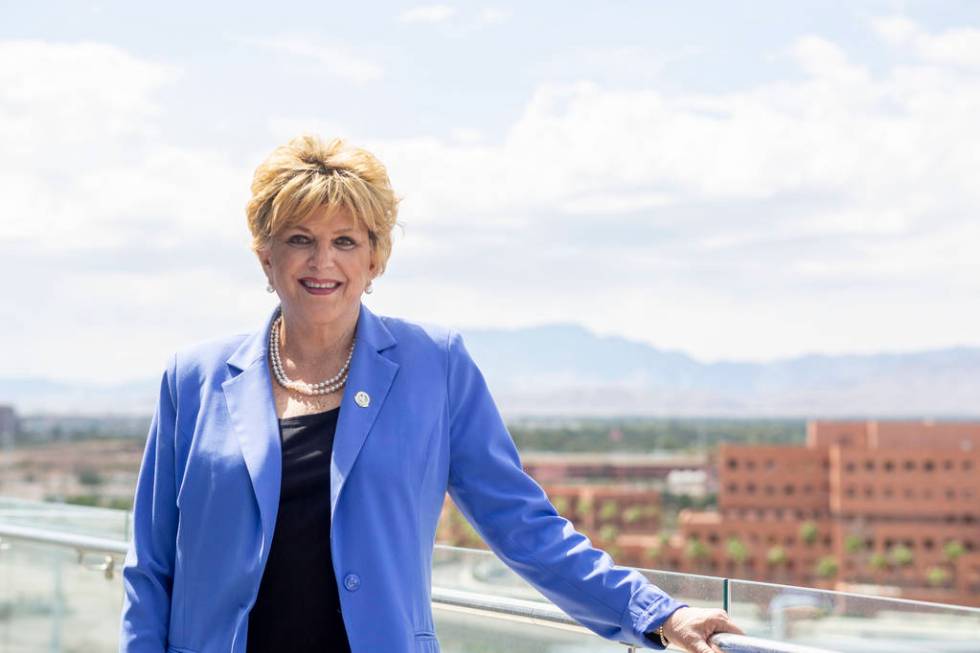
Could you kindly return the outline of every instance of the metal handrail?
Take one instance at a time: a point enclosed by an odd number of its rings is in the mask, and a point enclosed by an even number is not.
[[[497,618],[516,618],[547,626],[583,628],[552,603],[483,594],[434,586],[431,591],[431,600],[436,606],[464,609]],[[24,526],[0,523],[0,540],[7,539],[62,547],[77,550],[80,563],[85,555],[100,555],[105,557],[105,565],[97,568],[111,578],[116,556],[125,556],[128,550],[128,543],[112,539],[40,529]],[[739,635],[721,633],[713,636],[710,642],[726,653],[836,653],[831,651]],[[630,650],[637,650],[632,646],[628,645]]]

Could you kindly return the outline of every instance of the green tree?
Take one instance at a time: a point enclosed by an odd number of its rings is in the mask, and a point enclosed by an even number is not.
[[[634,505],[627,508],[623,511],[623,522],[627,524],[633,524],[641,520],[645,511],[641,506]]]
[[[599,538],[604,542],[611,543],[615,541],[619,533],[619,528],[612,524],[606,524],[599,528]]]
[[[821,578],[828,579],[835,577],[839,570],[839,564],[837,560],[834,556],[825,556],[819,559],[815,567],[815,574]]]
[[[944,557],[950,564],[955,565],[956,561],[965,553],[965,549],[961,542],[956,540],[952,540],[945,543],[943,547],[943,553]]]
[[[569,502],[568,497],[560,496],[553,499],[552,503],[558,513],[563,515],[567,514],[569,507]]]
[[[90,468],[84,468],[79,471],[77,475],[78,481],[81,485],[90,486],[90,487],[104,484],[104,479],[98,471]]]
[[[685,555],[699,567],[703,565],[704,561],[710,557],[711,551],[707,544],[696,538],[688,539],[685,549]]]
[[[800,525],[799,532],[800,540],[807,546],[812,546],[817,541],[819,534],[817,524],[813,521],[805,521]]]
[[[788,556],[785,549],[781,546],[775,545],[768,549],[766,559],[768,564],[773,567],[783,567],[788,561]]]
[[[883,572],[888,569],[889,565],[888,557],[884,553],[876,552],[870,556],[868,563],[875,576],[879,575]]]
[[[947,584],[951,577],[950,572],[941,567],[931,567],[927,572],[926,578],[929,585],[933,587],[940,587]]]
[[[896,544],[889,550],[889,557],[894,564],[899,567],[909,567],[914,561],[914,554],[910,548],[901,544]]]
[[[646,558],[651,565],[659,561],[664,551],[664,547],[658,543],[647,548],[645,552],[646,554]]]
[[[733,536],[728,539],[726,543],[726,557],[733,562],[738,575],[742,575],[743,567],[749,555],[749,550],[745,543],[737,537]]]
[[[853,534],[845,536],[844,543],[844,548],[847,553],[853,555],[862,552],[864,548],[864,541],[860,536]]]
[[[614,520],[619,514],[619,506],[617,502],[612,500],[601,502],[599,510],[599,516],[604,521]]]

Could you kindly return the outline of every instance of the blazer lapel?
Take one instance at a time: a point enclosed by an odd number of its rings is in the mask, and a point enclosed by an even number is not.
[[[398,369],[398,364],[380,353],[397,343],[381,320],[362,304],[360,310],[356,333],[357,340],[349,374],[342,400],[334,442],[331,469],[331,520],[335,514],[337,503],[346,481],[368,434],[383,406]]]
[[[241,372],[222,383],[230,419],[239,442],[257,500],[266,550],[273,537],[278,508],[281,483],[281,448],[278,423],[267,360],[269,328],[281,309],[277,307],[268,320],[265,328],[248,336],[227,361],[230,367]]]

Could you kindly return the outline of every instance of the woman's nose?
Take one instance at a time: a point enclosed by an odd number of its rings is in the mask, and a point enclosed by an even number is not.
[[[312,248],[308,264],[311,269],[322,269],[332,266],[332,248],[327,244],[322,244],[318,243]]]

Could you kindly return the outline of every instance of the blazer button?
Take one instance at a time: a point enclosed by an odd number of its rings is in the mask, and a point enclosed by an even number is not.
[[[351,592],[354,592],[358,590],[361,584],[361,580],[357,574],[347,574],[344,579],[344,585],[347,590]]]

